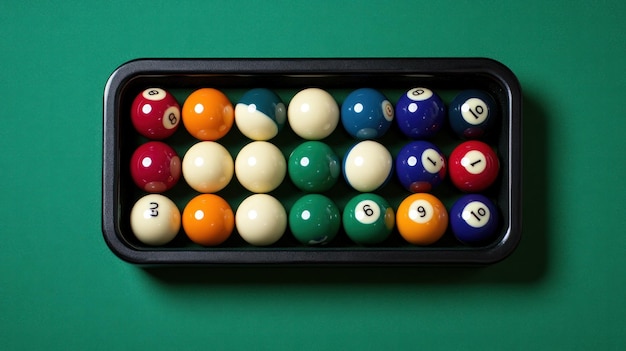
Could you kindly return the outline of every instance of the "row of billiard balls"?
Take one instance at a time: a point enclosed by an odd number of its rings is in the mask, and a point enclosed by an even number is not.
[[[413,193],[428,192],[440,184],[448,172],[453,184],[460,190],[466,192],[481,192],[493,184],[499,174],[499,160],[494,150],[484,142],[473,140],[462,142],[451,152],[448,162],[440,150],[432,142],[422,140],[407,142],[399,152],[394,162],[391,154],[384,145],[372,140],[365,140],[356,143],[346,154],[342,164],[332,148],[320,141],[305,141],[294,149],[287,161],[279,148],[268,141],[252,141],[241,149],[234,160],[227,149],[217,142],[203,141],[196,143],[187,150],[182,161],[172,147],[160,141],[150,141],[139,146],[131,156],[130,173],[135,184],[142,190],[152,193],[161,193],[170,189],[177,183],[182,175],[189,186],[200,193],[215,193],[226,187],[235,175],[240,184],[249,191],[256,193],[267,193],[276,189],[283,181],[287,173],[295,186],[307,193],[321,193],[330,190],[336,183],[341,173],[348,184],[358,192],[373,192],[385,185],[391,179],[394,169],[398,179],[405,189]]]
[[[395,117],[400,130],[411,139],[428,139],[438,132],[444,124],[446,113],[446,106],[440,97],[430,89],[418,87],[409,90],[400,97],[395,106],[378,90],[370,88],[362,88],[352,91],[343,102],[340,109],[332,95],[320,88],[305,88],[294,95],[287,108],[279,96],[269,89],[257,88],[247,91],[241,98],[234,108],[228,97],[222,92],[213,88],[201,88],[191,93],[186,99],[181,110],[174,96],[162,88],[148,88],[136,96],[131,106],[131,119],[134,127],[142,135],[153,140],[162,140],[172,135],[177,129],[181,120],[189,133],[195,138],[205,141],[217,141],[229,132],[234,122],[245,136],[253,140],[266,141],[276,136],[287,121],[294,132],[305,140],[322,140],[334,131],[340,120],[346,131],[353,137],[360,140],[379,138],[386,133]],[[453,131],[464,139],[478,139],[488,132],[496,117],[497,111],[495,100],[488,94],[478,90],[466,90],[459,93],[450,104],[448,118]]]
[[[181,213],[174,202],[161,194],[149,194],[139,199],[132,208],[130,222],[133,233],[144,244],[154,246],[165,245],[174,239],[180,230],[181,224],[187,237],[196,244],[208,247],[220,245],[229,238],[236,227],[238,233],[248,244],[256,246],[269,246],[281,239],[288,227],[295,238],[304,245],[323,245],[332,241],[337,235],[342,224],[346,235],[354,242],[361,245],[376,245],[387,239],[394,227],[407,242],[414,245],[425,246],[433,244],[443,236],[449,225],[454,236],[462,243],[471,245],[484,244],[493,239],[498,230],[498,210],[492,201],[480,194],[467,194],[459,198],[450,209],[450,215],[438,198],[430,194],[420,193],[410,195],[401,202],[396,213],[385,199],[373,193],[362,193],[349,200],[342,213],[330,198],[320,194],[307,194],[297,200],[290,209],[289,214],[277,199],[267,194],[253,194],[242,201],[235,213],[227,201],[215,194],[200,194],[190,200]]]

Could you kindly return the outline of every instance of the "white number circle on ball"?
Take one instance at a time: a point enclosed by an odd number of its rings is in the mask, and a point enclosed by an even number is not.
[[[462,211],[461,216],[466,223],[472,227],[476,228],[480,228],[485,226],[489,221],[491,215],[489,209],[482,202],[478,201],[474,201],[469,203],[464,207]]]
[[[461,114],[464,120],[468,123],[472,125],[478,125],[483,123],[487,119],[489,112],[487,104],[482,100],[478,98],[471,98],[466,100],[461,107]]]
[[[378,204],[371,200],[363,200],[358,203],[355,208],[355,217],[360,223],[367,224],[371,224],[375,222],[379,219],[381,214],[381,210]]]
[[[432,174],[438,173],[442,168],[444,164],[444,161],[440,153],[433,149],[426,149],[422,154],[421,158],[421,162],[425,170]]]
[[[418,87],[420,88],[414,88],[408,91],[406,95],[410,99],[414,101],[423,101],[428,99],[432,97],[433,93],[430,89],[424,88]]]
[[[433,218],[434,210],[432,204],[425,200],[421,199],[413,202],[409,207],[408,215],[411,220],[417,223],[423,224],[428,222]]]

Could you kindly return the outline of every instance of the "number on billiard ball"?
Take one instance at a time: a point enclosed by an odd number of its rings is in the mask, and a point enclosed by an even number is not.
[[[403,133],[411,139],[426,139],[435,135],[442,127],[445,120],[445,104],[437,94],[431,90],[426,88],[418,87],[410,90],[401,96],[399,100],[396,104],[395,112],[398,125]]]
[[[496,106],[494,99],[485,92],[477,90],[466,90],[458,94],[451,103],[448,115],[451,128],[459,137],[466,139],[476,139],[482,137],[488,133],[495,120]]]
[[[493,202],[483,195],[477,194],[469,194],[463,196],[457,200],[450,210],[450,226],[453,233],[458,240],[467,244],[479,244],[484,243],[493,238],[497,230],[498,224],[498,215],[497,208]]]
[[[131,120],[134,127],[139,133],[147,138],[155,140],[161,140],[170,136],[177,130],[181,116],[180,107],[174,96],[162,89],[158,88],[148,88],[136,96],[132,103],[131,112]]]
[[[455,186],[460,190],[466,192],[479,192],[486,189],[493,184],[497,177],[499,172],[499,160],[494,150],[488,145],[480,141],[472,140],[459,144],[452,152],[448,161],[450,179]]]
[[[409,191],[414,193],[423,192],[430,192],[432,188],[440,184],[444,178],[446,173],[446,164],[445,159],[441,151],[432,143],[425,141],[414,141],[405,145],[400,151],[396,159],[396,173],[401,184]]]

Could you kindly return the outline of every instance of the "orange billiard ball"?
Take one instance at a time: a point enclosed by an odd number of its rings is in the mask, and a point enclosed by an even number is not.
[[[398,208],[396,215],[397,228],[401,236],[411,244],[423,246],[433,244],[442,237],[446,230],[448,225],[448,214],[446,208],[439,199],[432,195],[427,193],[417,193],[409,196],[403,200]]]
[[[224,199],[217,195],[213,194],[202,194],[193,198],[186,206],[183,212],[182,219],[182,225],[187,236],[195,243],[205,246],[216,246],[224,242],[231,234],[234,228],[235,220],[234,212],[230,206]]]
[[[234,109],[232,104],[226,95],[217,89],[209,88],[203,88],[195,91],[188,96],[183,105],[182,112],[182,118],[183,124],[189,133],[197,139],[205,141],[214,141],[219,139],[226,135],[230,130],[234,121]]]

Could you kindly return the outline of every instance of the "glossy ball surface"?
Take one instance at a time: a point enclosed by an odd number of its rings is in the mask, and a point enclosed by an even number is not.
[[[183,176],[188,185],[198,192],[205,193],[213,193],[221,190],[228,185],[232,178],[234,173],[234,163],[232,157],[224,147],[218,143],[211,141],[203,141],[195,144],[187,151],[183,158],[182,165],[182,170]]]
[[[369,140],[358,142],[346,154],[343,163],[343,172],[346,182],[356,190],[362,192],[371,192],[383,186],[391,178],[393,163],[392,157],[388,150],[381,144],[375,141]]]
[[[341,225],[341,218],[339,210],[335,203],[329,198],[323,195],[317,194],[308,194],[297,200],[291,208],[289,214],[289,228],[296,239],[301,243],[305,245],[325,245],[335,238]]]
[[[473,140],[464,142],[457,146],[452,152],[449,158],[449,173],[452,183],[460,190],[466,192],[479,192],[491,186],[497,178],[499,173],[499,160],[494,150],[488,145],[480,141]]]
[[[423,192],[429,192],[435,187],[439,185],[445,177],[446,171],[446,165],[445,158],[441,151],[432,143],[425,141],[414,141],[405,145],[400,151],[396,158],[395,168],[397,176],[401,184],[409,191],[414,193]]]
[[[179,180],[181,173],[181,161],[175,150],[165,143],[158,141],[150,141],[138,147],[131,156],[130,169],[131,176],[135,184],[141,189],[150,193],[160,193],[171,189]]]
[[[409,243],[422,246],[431,245],[440,239],[446,231],[448,224],[448,214],[445,207],[439,199],[432,195],[427,193],[417,193],[409,196],[403,200],[398,208],[396,215],[396,221],[398,230],[401,236]]]
[[[297,135],[304,139],[311,140],[320,140],[325,138],[331,134],[336,128],[339,121],[339,108],[334,98],[327,91],[317,88],[308,88],[298,92],[291,100],[289,104],[287,117],[291,128]]]
[[[237,210],[235,220],[237,230],[240,236],[248,243],[255,246],[266,246],[271,245],[278,241],[283,235],[287,227],[287,214],[282,204],[275,198],[267,194],[253,194],[242,201]]]
[[[165,196],[158,194],[149,194],[139,199],[134,205],[131,211],[130,218],[131,229],[136,238],[146,245],[156,246],[165,245],[174,239],[179,231],[181,224],[181,214],[175,203]]]
[[[426,139],[435,135],[442,127],[445,121],[445,104],[437,94],[431,90],[426,88],[418,87],[410,90],[401,96],[399,100],[396,104],[396,119],[401,131],[408,137],[414,139]]]
[[[476,139],[485,136],[494,123],[496,111],[496,104],[493,98],[485,92],[478,90],[466,90],[459,93],[450,104],[448,115],[449,122],[452,129],[460,138],[467,139]]]
[[[280,150],[274,145],[265,141],[254,141],[243,147],[238,154],[235,160],[235,174],[240,184],[248,190],[255,193],[267,193],[277,188],[285,178],[287,167],[285,158]]]
[[[257,88],[248,91],[243,95],[235,107],[235,122],[239,130],[247,137],[253,140],[265,141],[273,138],[282,130],[285,123],[287,110],[279,96],[269,89]]]
[[[469,245],[485,243],[493,238],[498,228],[498,215],[497,208],[493,202],[483,195],[477,194],[469,194],[461,197],[455,202],[450,211],[450,226],[453,233],[458,240]]]
[[[136,96],[131,107],[131,120],[134,127],[140,134],[147,138],[154,140],[161,140],[169,137],[177,130],[181,117],[180,107],[175,97],[163,89],[157,88],[148,88]]]
[[[377,194],[369,193],[364,193],[353,197],[346,205],[343,212],[343,227],[348,237],[357,244],[368,245],[377,244],[387,239],[393,229],[395,222],[395,217],[393,209],[385,199]]]
[[[363,88],[352,91],[346,98],[342,104],[341,109],[341,121],[344,128],[351,136],[357,139],[374,139],[383,136],[389,128],[394,118],[394,108],[387,98],[377,90],[369,88]]]
[[[188,203],[183,211],[182,218],[182,225],[187,236],[194,242],[203,246],[215,246],[224,242],[231,234],[234,228],[234,214],[230,206],[224,199],[217,195],[213,194],[200,194],[195,197]]]
[[[337,181],[340,175],[341,170],[339,158],[331,148],[325,143],[318,141],[308,141],[301,144],[294,149],[290,155],[288,161],[288,173],[291,180],[300,190],[307,192],[323,192],[329,190]]]
[[[197,139],[207,141],[214,141],[219,139],[226,135],[230,130],[234,121],[234,109],[230,101],[226,95],[217,89],[209,88],[202,88],[191,93],[184,102],[182,110],[182,120],[185,127],[190,134]]]

